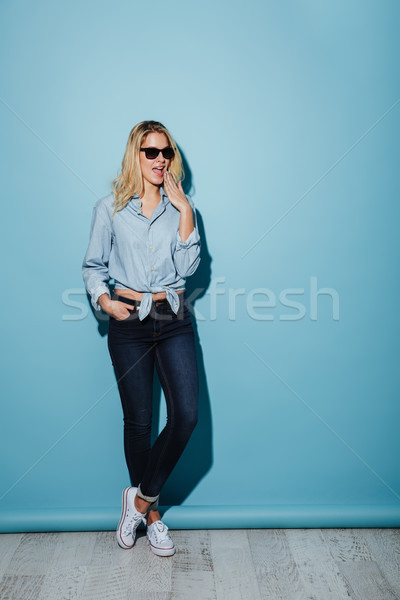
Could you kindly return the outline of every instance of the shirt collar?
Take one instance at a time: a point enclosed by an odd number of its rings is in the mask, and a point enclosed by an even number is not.
[[[168,197],[163,187],[164,186],[160,186],[160,195],[163,206],[167,206],[166,205],[168,201]],[[131,199],[134,199],[141,207],[141,201],[138,194],[134,194]],[[140,199],[140,202],[137,201],[139,201]]]
[[[168,197],[163,187],[161,185],[160,187],[160,192],[161,198],[164,204],[168,201]]]

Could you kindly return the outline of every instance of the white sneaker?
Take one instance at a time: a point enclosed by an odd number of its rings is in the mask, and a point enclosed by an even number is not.
[[[172,540],[168,532],[168,528],[160,519],[148,525],[146,533],[149,541],[151,550],[158,556],[170,556],[174,554],[176,550]]]
[[[134,500],[137,491],[137,487],[127,487],[123,489],[122,498],[122,511],[120,520],[116,532],[118,544],[121,548],[126,549],[132,548],[135,542],[136,536],[136,530],[146,513],[142,513],[137,510],[134,505]]]

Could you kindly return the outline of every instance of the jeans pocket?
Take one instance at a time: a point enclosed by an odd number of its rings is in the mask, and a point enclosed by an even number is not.
[[[136,314],[137,312],[135,307],[132,307],[132,309],[128,309],[130,308],[126,309],[129,310],[129,316],[123,319],[113,319],[118,323],[124,323],[128,321],[131,321],[136,320],[137,315]]]

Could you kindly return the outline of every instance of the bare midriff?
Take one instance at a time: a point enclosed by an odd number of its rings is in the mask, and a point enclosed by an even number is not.
[[[122,289],[114,288],[114,292],[120,296],[124,296],[133,299],[138,300],[142,300],[143,292],[139,292],[135,290],[126,288]],[[160,300],[166,298],[166,292],[151,293],[153,300]],[[183,292],[184,289],[180,290],[175,290],[178,294]]]

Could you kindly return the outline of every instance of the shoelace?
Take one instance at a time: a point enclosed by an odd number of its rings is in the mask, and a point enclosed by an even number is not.
[[[160,520],[153,522],[154,527],[153,528],[153,532],[156,539],[157,543],[164,539],[170,540],[170,535],[169,537],[168,530],[169,528]]]
[[[128,507],[127,512],[127,519],[125,527],[123,533],[124,536],[128,536],[131,533],[134,526],[136,527],[138,523],[142,520],[143,515],[137,512],[135,513],[128,519],[129,511],[130,510]]]

